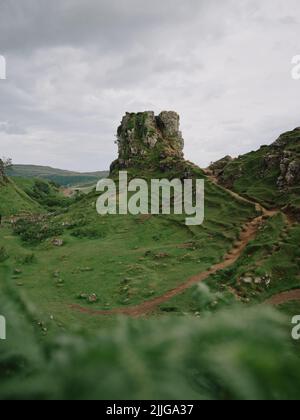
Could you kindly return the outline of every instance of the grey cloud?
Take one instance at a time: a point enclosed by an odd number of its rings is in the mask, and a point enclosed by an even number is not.
[[[139,41],[139,34],[145,33],[145,29],[150,29],[152,33],[152,39],[155,38],[155,32],[165,25],[166,30],[171,26],[172,30],[175,20],[177,25],[190,19],[204,6],[203,0],[186,0],[186,5],[180,0],[153,0],[149,2],[137,0],[54,0],[50,1],[46,0],[1,0],[0,7],[0,36],[2,48],[9,50],[14,49],[21,50],[49,46],[68,45],[79,46],[87,44],[97,45],[100,49],[108,45],[118,50],[128,43]]]
[[[8,67],[8,80],[0,82],[0,120],[8,125],[0,125],[0,142],[1,154],[11,155],[17,162],[47,164],[86,171],[106,168],[115,157],[114,135],[122,115],[127,111],[174,109],[182,115],[182,128],[186,142],[186,157],[204,166],[228,153],[236,155],[273,140],[281,132],[299,125],[298,104],[300,84],[290,78],[291,57],[300,53],[298,42],[299,36],[300,5],[298,0],[255,0],[239,2],[232,0],[98,0],[0,0],[0,54],[6,55]]]
[[[2,122],[0,120],[0,132],[2,132],[11,135],[22,135],[26,134],[26,130],[23,129],[25,128],[20,127],[16,124],[9,122],[6,121]]]

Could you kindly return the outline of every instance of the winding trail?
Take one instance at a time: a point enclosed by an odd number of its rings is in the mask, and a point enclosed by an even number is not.
[[[121,308],[110,310],[93,310],[77,305],[71,305],[71,308],[78,311],[92,315],[114,315],[119,314],[136,317],[142,316],[152,312],[155,308],[181,293],[195,284],[206,280],[209,276],[227,268],[234,264],[239,258],[245,249],[249,242],[255,238],[259,227],[263,224],[265,214],[256,218],[252,221],[244,226],[240,239],[235,245],[231,252],[225,256],[223,261],[213,266],[207,271],[191,277],[182,284],[166,293],[158,297],[148,301],[146,301],[141,304],[127,308]],[[268,212],[269,216],[274,215],[274,212]]]
[[[249,204],[255,207],[257,211],[262,213],[262,215],[254,219],[243,227],[240,238],[234,245],[233,249],[224,257],[223,261],[213,266],[209,270],[200,273],[187,279],[184,283],[160,296],[142,303],[138,305],[125,308],[119,308],[111,310],[94,310],[73,304],[70,308],[85,314],[97,316],[98,315],[104,316],[119,315],[124,315],[134,317],[138,317],[146,315],[152,312],[158,307],[196,284],[205,280],[212,275],[233,265],[240,257],[249,243],[256,237],[259,229],[265,221],[265,220],[278,214],[281,210],[268,210],[259,203],[250,200],[224,187],[219,185],[217,178],[208,169],[204,171],[209,180],[238,200]],[[291,301],[300,300],[300,289],[277,294],[266,301],[265,304],[274,305],[280,305]],[[286,223],[290,225],[294,222],[285,214]]]
[[[273,296],[264,303],[266,304],[276,306],[295,301],[300,301],[300,289],[294,289],[294,290],[283,292]]]

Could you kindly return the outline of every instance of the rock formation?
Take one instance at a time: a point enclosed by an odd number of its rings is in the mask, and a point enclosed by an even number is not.
[[[180,116],[175,112],[162,112],[159,116],[155,116],[155,112],[150,111],[139,113],[126,113],[117,132],[118,158],[111,166],[111,172],[117,170],[128,169],[132,167],[158,167],[163,170],[171,166],[177,162],[184,161],[183,154],[184,141],[180,129]]]
[[[224,169],[227,165],[229,163],[233,161],[233,158],[230,156],[225,156],[225,157],[211,164],[209,168],[217,178],[218,177],[223,174]]]
[[[5,183],[7,179],[5,173],[5,167],[3,162],[0,158],[0,184],[1,184]]]
[[[262,146],[260,151],[256,152],[258,161],[261,161],[259,171],[255,174],[262,179],[276,176],[276,187],[281,192],[288,192],[290,189],[298,186],[300,182],[300,127],[292,131],[282,134],[274,143],[269,146]],[[249,156],[249,154],[233,160],[229,156],[212,164],[209,168],[221,183],[231,188],[238,179],[247,176],[247,170],[244,164],[246,161],[245,157]]]
[[[269,157],[269,160],[272,165],[272,159],[275,165],[279,163],[280,175],[277,181],[277,184],[280,190],[283,191],[287,190],[291,187],[299,185],[300,181],[300,159],[299,152],[298,148],[290,147],[289,148],[291,135],[293,136],[293,140],[295,141],[295,139],[300,142],[300,128],[296,128],[293,132],[283,134],[276,142],[272,145],[275,150],[274,155]]]

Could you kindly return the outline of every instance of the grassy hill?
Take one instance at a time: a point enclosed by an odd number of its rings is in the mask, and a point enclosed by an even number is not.
[[[0,245],[6,248],[12,265],[11,269],[15,270],[14,262],[21,255],[31,252],[35,254],[35,263],[22,267],[22,275],[15,281],[23,283],[22,290],[30,301],[36,302],[41,317],[50,311],[61,322],[71,328],[75,318],[78,325],[83,321],[81,316],[65,310],[66,303],[80,303],[90,308],[90,303],[81,296],[97,295],[98,300],[95,306],[99,309],[107,309],[137,304],[146,299],[157,296],[180,284],[185,278],[208,268],[222,258],[236,240],[243,224],[257,214],[254,206],[233,198],[226,192],[207,181],[206,192],[206,220],[203,226],[189,228],[185,224],[185,216],[108,216],[102,217],[97,214],[95,206],[97,194],[93,192],[47,222],[50,232],[49,240],[38,242],[33,245],[23,242],[14,234],[9,241],[0,241]],[[61,229],[59,237],[63,240],[64,246],[57,248],[50,245],[52,227]],[[33,226],[25,226],[21,236],[27,238],[26,229],[33,235]],[[35,223],[34,229],[44,229],[44,222],[40,227]],[[94,324],[94,320],[86,320],[92,329]],[[8,227],[5,236],[10,236]],[[200,170],[199,175],[204,176]]]
[[[12,178],[15,185],[17,185],[22,191],[46,210],[51,211],[60,210],[67,207],[72,204],[76,198],[74,195],[73,199],[69,197],[65,197],[63,193],[62,188],[52,182],[45,179],[37,178],[24,178],[16,177]]]
[[[60,188],[55,184],[39,178],[25,178],[18,177],[14,178],[2,177],[0,181],[0,215],[5,216],[18,215],[24,213],[36,214],[61,210],[69,206],[78,199],[81,197],[76,195],[72,198],[68,198],[64,196]]]
[[[182,216],[98,216],[95,209],[96,194],[92,192],[63,212],[41,223],[41,230],[49,229],[50,236],[33,243],[8,226],[1,229],[0,248],[5,249],[6,257],[0,265],[0,307],[7,320],[11,338],[0,347],[0,369],[2,373],[0,388],[0,398],[69,399],[101,398],[106,399],[141,399],[148,398],[183,399],[237,399],[264,398],[271,399],[296,397],[299,372],[298,350],[289,340],[288,318],[266,307],[258,308],[244,301],[244,308],[238,303],[232,290],[236,286],[234,280],[244,266],[263,257],[266,245],[277,241],[284,223],[279,220],[270,220],[268,229],[244,252],[244,258],[232,269],[210,279],[206,290],[198,286],[188,290],[164,305],[158,307],[148,320],[124,320],[113,314],[98,316],[97,311],[128,307],[152,299],[181,284],[189,277],[205,270],[221,260],[234,245],[245,223],[257,216],[255,206],[235,197],[206,178],[206,219],[203,226],[188,228]],[[63,246],[55,247],[51,242],[51,228],[59,228]],[[72,306],[77,304],[89,311],[95,311],[95,315],[74,310]],[[23,225],[24,232],[27,228],[32,233],[32,225]],[[204,177],[200,169],[194,176]],[[243,294],[250,296],[245,284]]]
[[[24,212],[36,213],[42,211],[41,206],[33,199],[21,188],[13,181],[10,179],[2,180],[0,178],[0,214],[3,216],[8,216]]]
[[[57,169],[49,167],[42,166],[28,165],[13,165],[13,167],[7,171],[8,176],[12,177],[31,178],[41,178],[46,180],[51,181],[63,186],[76,186],[82,184],[95,184],[102,178],[107,176],[109,172],[103,171],[87,173],[82,173]]]
[[[255,199],[270,207],[286,208],[291,213],[300,218],[300,129],[296,129],[280,136],[276,142],[269,146],[262,146],[259,150],[244,155],[232,160],[226,158],[214,164],[210,168],[217,177],[219,182],[241,194]]]
[[[142,177],[148,182],[153,178],[205,178],[205,220],[203,225],[190,227],[185,224],[185,215],[114,215],[100,216],[96,211],[97,194],[94,190],[66,203],[55,185],[45,179],[15,177],[13,181],[4,179],[0,187],[0,205],[5,213],[19,212],[26,205],[43,216],[34,221],[24,217],[14,225],[4,223],[0,231],[0,312],[8,321],[9,340],[0,345],[0,398],[133,399],[157,398],[172,399],[280,399],[297,398],[299,378],[299,342],[291,342],[291,317],[300,312],[299,301],[286,301],[275,310],[264,303],[281,293],[300,289],[300,228],[296,218],[288,216],[280,209],[297,208],[298,192],[297,164],[300,132],[296,131],[282,135],[276,143],[234,160],[228,159],[213,166],[207,175],[199,168],[177,157],[165,158],[158,165],[152,154],[149,168],[143,167],[143,162],[128,168],[129,177]],[[278,209],[269,213],[255,202]],[[128,319],[129,315],[144,317],[138,320]],[[113,164],[112,176],[116,175],[116,168]],[[137,308],[148,308],[140,313]]]

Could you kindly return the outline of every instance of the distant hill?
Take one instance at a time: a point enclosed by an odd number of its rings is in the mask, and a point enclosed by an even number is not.
[[[104,171],[85,173],[76,172],[58,169],[45,166],[27,165],[13,165],[13,167],[6,172],[9,177],[18,177],[30,179],[31,178],[41,178],[46,180],[51,181],[63,186],[72,186],[84,184],[84,185],[89,184],[96,183],[100,179],[107,176],[108,172]]]

